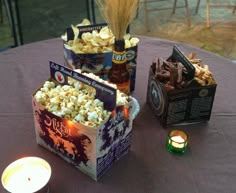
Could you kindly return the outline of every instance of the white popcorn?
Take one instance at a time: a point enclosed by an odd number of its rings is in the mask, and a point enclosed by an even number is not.
[[[63,90],[68,91],[69,91],[71,87],[68,85],[63,85],[62,88]]]
[[[55,83],[51,81],[50,83],[50,81],[46,81],[43,86],[44,87],[50,89],[50,88],[54,88],[55,87]]]
[[[103,107],[104,103],[103,105],[103,102],[98,99],[95,99],[94,102],[95,105],[101,107]]]
[[[56,88],[56,90],[59,90],[63,87],[61,85],[57,85]]]
[[[50,88],[50,82],[48,81],[46,81],[43,86],[43,87],[48,88]]]
[[[43,92],[39,90],[39,91],[36,92],[35,97],[37,101],[37,98],[41,98],[44,93]]]
[[[96,122],[101,123],[105,120],[103,120],[102,117],[98,117],[98,121]]]
[[[70,114],[72,112],[70,108],[69,110],[66,106],[65,108],[63,105],[61,109],[64,114]]]
[[[67,92],[66,92],[63,90],[59,91],[61,92],[58,91],[58,93],[62,98],[66,98],[67,96]]]
[[[58,105],[54,105],[50,107],[49,110],[49,111],[54,112],[56,112],[58,109]]]
[[[70,100],[72,103],[76,103],[77,99],[77,97],[72,95],[70,98]]]
[[[55,86],[56,86],[54,82],[51,81],[50,84],[51,88],[55,88]]]
[[[87,101],[84,106],[86,110],[87,109],[90,109],[92,101]]]
[[[86,115],[86,111],[83,109],[82,108],[79,112],[79,114],[86,116],[84,115]]]
[[[74,103],[72,102],[68,102],[66,106],[68,109],[73,110],[74,108]]]
[[[63,118],[65,115],[63,112],[57,111],[52,112],[53,114],[59,117]]]
[[[46,81],[41,89],[38,90],[35,94],[35,100],[45,106],[46,109],[51,112],[57,116],[71,120],[73,120],[90,127],[94,127],[98,126],[106,120],[107,120],[111,113],[104,109],[104,103],[98,99],[95,98],[96,92],[94,88],[87,85],[71,78],[68,78],[69,85],[55,85],[55,83],[51,81]],[[128,104],[129,97],[123,93],[117,90],[117,98],[116,105],[124,105]],[[95,75],[91,73],[83,73],[84,75],[97,81],[105,84],[117,89],[116,85],[108,82]]]
[[[58,96],[51,98],[50,101],[52,104],[59,104],[60,102],[60,100]]]
[[[109,115],[112,113],[110,112],[106,111],[108,110],[103,110],[105,111],[102,111],[102,115],[104,119]]]
[[[49,92],[49,88],[48,87],[44,87],[40,89],[41,91],[46,93]]]
[[[74,120],[76,120],[78,122],[84,121],[85,120],[84,116],[83,116],[80,114],[79,114],[75,116]]]
[[[82,83],[80,82],[76,82],[75,84],[74,82],[74,87],[79,90],[82,88]]]
[[[77,114],[77,110],[76,112],[75,110],[71,112],[71,116],[72,118],[76,116]]]
[[[46,100],[46,94],[41,91],[38,91],[35,95],[35,99],[39,102],[44,103]]]
[[[86,96],[84,95],[79,95],[78,98],[77,103],[80,104],[84,103],[86,98]]]
[[[88,120],[91,121],[96,121],[98,117],[98,114],[95,112],[88,112]]]

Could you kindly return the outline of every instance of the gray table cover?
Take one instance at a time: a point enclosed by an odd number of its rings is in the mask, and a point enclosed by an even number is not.
[[[236,193],[236,120],[236,103],[235,98],[236,92],[235,85],[236,65],[229,60],[203,50],[185,44],[163,40],[155,38],[140,37],[138,51],[136,89],[133,95],[140,103],[141,110],[134,122],[133,129],[131,152],[113,165],[100,180],[96,182],[60,158],[36,144],[31,99],[31,95],[49,76],[49,60],[60,64],[64,63],[62,41],[58,39],[47,40],[26,45],[0,53],[0,91],[1,95],[0,106],[0,151],[1,155],[0,168],[1,173],[8,164],[23,156],[37,156],[46,159],[52,167],[52,176],[50,180],[50,192],[55,193],[127,193],[177,193]],[[210,122],[164,129],[160,125],[158,118],[154,116],[146,102],[146,93],[149,67],[155,57],[167,58],[171,54],[174,43],[185,53],[195,52],[209,67],[218,83]],[[189,136],[189,144],[187,152],[182,156],[178,156],[168,153],[165,147],[167,134],[170,129],[183,129]],[[5,192],[1,185],[0,192]]]

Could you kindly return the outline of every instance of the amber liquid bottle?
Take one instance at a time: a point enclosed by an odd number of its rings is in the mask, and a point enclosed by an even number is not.
[[[108,74],[108,78],[110,82],[116,84],[119,90],[128,95],[130,94],[130,75],[127,66],[126,54],[125,45],[125,41],[123,40],[115,40],[115,42],[113,50],[112,63],[112,67],[109,72]]]

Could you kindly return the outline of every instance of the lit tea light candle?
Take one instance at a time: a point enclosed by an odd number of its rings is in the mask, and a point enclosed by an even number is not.
[[[7,168],[3,171],[1,180],[2,182],[3,187],[9,192],[14,193],[33,193],[38,192],[46,188],[46,187],[51,176],[51,168],[49,164],[49,163],[42,159],[37,157],[26,157],[15,161],[9,165],[8,164]]]
[[[174,130],[170,131],[168,135],[166,144],[167,148],[168,151],[174,153],[179,153],[181,154],[185,152],[187,147],[188,139],[188,138],[187,134],[182,131],[177,130]]]
[[[183,148],[184,146],[184,144],[185,140],[180,136],[174,136],[172,137],[171,138],[172,142],[172,146],[176,147],[177,148]]]

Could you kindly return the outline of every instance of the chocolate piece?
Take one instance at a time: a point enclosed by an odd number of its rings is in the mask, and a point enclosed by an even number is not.
[[[184,67],[182,63],[178,62],[167,61],[161,58],[155,58],[151,66],[154,74],[154,79],[158,79],[159,81],[163,83],[164,88],[168,91],[172,91],[176,89],[182,88],[186,85],[188,85],[188,81],[185,80],[184,73],[186,72],[186,68]]]

